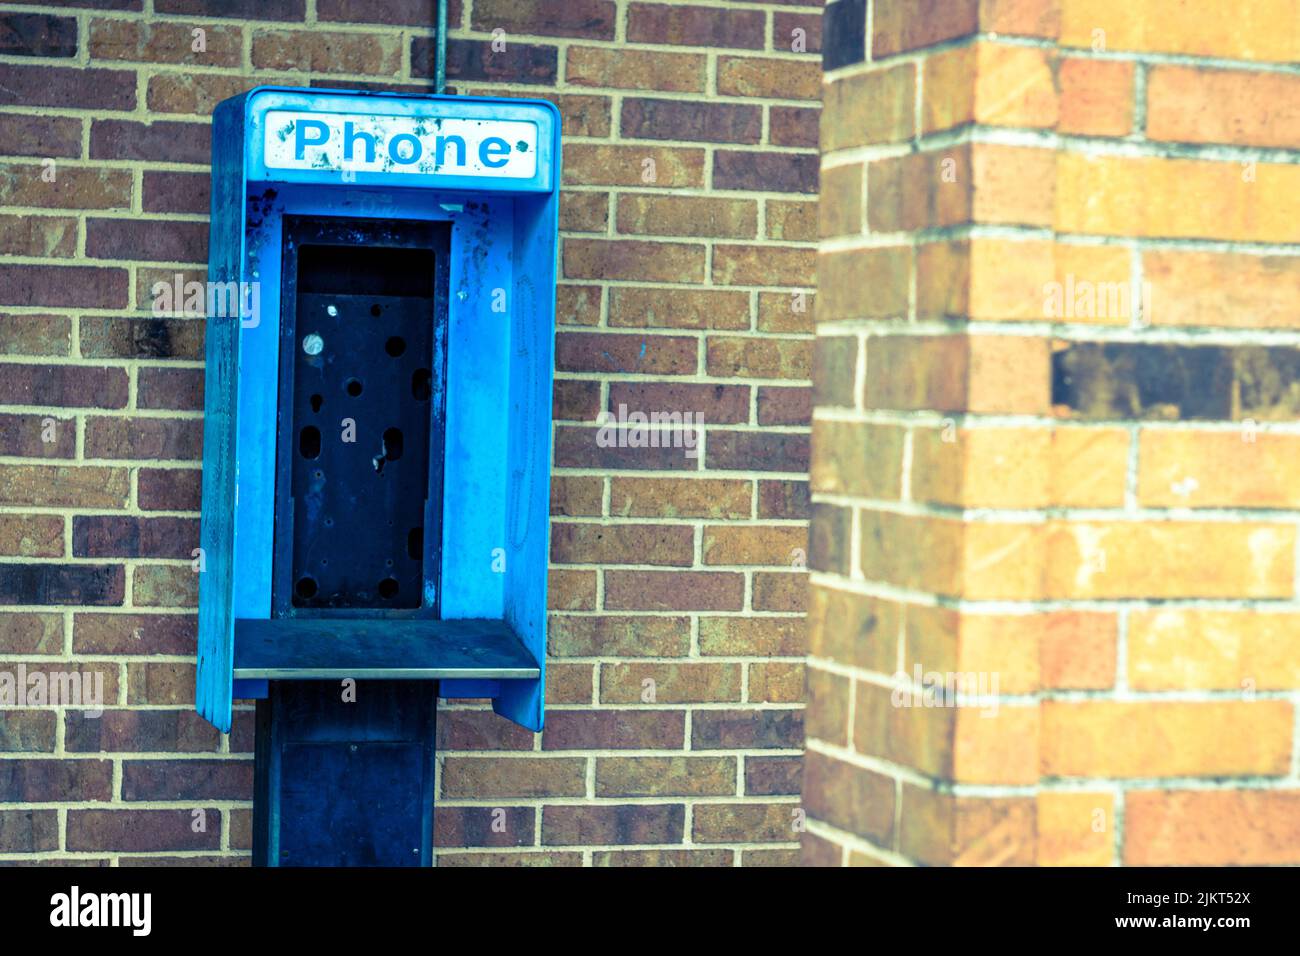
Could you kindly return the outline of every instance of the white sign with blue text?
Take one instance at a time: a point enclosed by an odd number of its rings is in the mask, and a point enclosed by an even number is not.
[[[528,179],[537,172],[538,128],[535,123],[517,120],[445,118],[269,110],[265,118],[264,161],[268,169],[393,173],[401,175],[472,176],[496,179]]]

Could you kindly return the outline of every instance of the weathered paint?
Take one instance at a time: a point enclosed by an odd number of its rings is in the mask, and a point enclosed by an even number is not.
[[[275,438],[280,330],[280,242],[286,214],[442,221],[451,223],[450,321],[447,362],[447,442],[443,527],[441,616],[445,619],[505,620],[538,664],[538,677],[493,682],[495,710],[533,730],[542,728],[545,669],[551,391],[560,142],[558,112],[547,102],[260,88],[221,104],[214,119],[214,179],[210,276],[261,282],[260,315],[249,321],[209,319],[209,388],[206,394],[203,537],[208,572],[201,576],[198,711],[222,730],[230,729],[234,620],[270,620],[274,521]],[[263,133],[266,114],[275,110],[410,118],[427,122],[429,130],[456,117],[533,123],[538,131],[532,177],[395,176],[382,171],[267,167]]]

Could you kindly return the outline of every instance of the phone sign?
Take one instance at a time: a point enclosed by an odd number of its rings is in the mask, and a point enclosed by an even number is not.
[[[473,176],[497,179],[530,179],[537,171],[538,126],[532,122],[516,120],[443,118],[363,114],[326,113],[274,110],[265,114],[264,159],[267,169],[363,172],[426,176]]]

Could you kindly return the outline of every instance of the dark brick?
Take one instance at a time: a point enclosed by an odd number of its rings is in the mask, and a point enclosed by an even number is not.
[[[74,516],[72,529],[73,555],[77,557],[123,557],[190,558],[193,550],[199,546],[199,523],[197,519],[170,517],[145,518],[130,516],[93,515],[88,516]]]
[[[866,0],[838,0],[825,7],[823,12],[822,37],[823,69],[828,70],[863,62],[866,56],[865,36],[866,20]]]
[[[747,432],[711,430],[707,441],[706,464],[707,469],[724,470],[795,472],[807,473],[809,464],[809,434],[803,433]]]
[[[552,419],[557,420],[593,421],[600,410],[600,383],[595,381],[561,379],[554,382]]]
[[[95,159],[111,159],[157,161],[207,165],[210,161],[210,123],[157,121],[149,124],[124,120],[97,120],[92,123],[90,141],[90,158]]]
[[[1121,343],[1064,343],[1053,354],[1052,402],[1059,414],[1094,420],[1292,420],[1300,413],[1300,393],[1294,385],[1300,378],[1300,349],[1287,346],[1215,346]]]
[[[718,150],[714,156],[713,187],[719,190],[771,191],[807,194],[816,194],[818,186],[819,158],[817,154],[806,154]]]
[[[134,11],[141,11],[143,7],[143,0],[61,0],[61,6],[76,8],[85,8],[101,10]]]
[[[685,807],[679,804],[599,805],[577,805],[549,806],[543,807],[542,840],[543,845],[587,845],[596,844],[621,845],[679,843],[683,840]]]
[[[459,847],[482,846],[503,847],[532,845],[534,840],[536,812],[532,807],[477,807],[439,806],[434,816],[434,844],[440,847]]]
[[[253,798],[253,762],[248,760],[171,759],[167,760],[129,760],[123,762],[122,795],[125,800],[246,800]]]
[[[92,614],[78,613],[74,617],[73,653],[85,655],[164,655],[185,656],[196,652],[197,619],[196,615],[166,614]]]
[[[137,404],[138,408],[192,410],[203,410],[203,395],[204,373],[202,369],[181,369],[142,367],[137,374]]]
[[[106,565],[0,564],[0,605],[121,605],[124,598],[125,576],[123,567],[119,565]]]
[[[555,429],[554,461],[555,467],[573,467],[640,470],[672,470],[687,471],[698,470],[698,441],[693,450],[686,447],[687,437],[666,435],[658,447],[632,447],[613,444],[603,448],[600,442],[600,429],[594,427],[560,426]]]
[[[70,752],[112,753],[121,752],[214,752],[220,745],[220,733],[196,713],[188,710],[106,710],[98,717],[88,717],[83,711],[68,710],[65,719],[65,749]]]
[[[0,304],[7,305],[67,308],[122,308],[128,303],[128,272],[122,268],[70,266],[20,265],[0,264]]]
[[[658,750],[681,750],[684,744],[684,710],[553,710],[548,713],[546,727],[542,735],[543,750],[628,749],[643,749],[650,746]]]
[[[228,738],[228,745],[230,753],[253,753],[255,742],[255,714],[250,711],[236,711],[232,718],[232,728]]]
[[[77,21],[70,17],[60,17],[44,14],[0,13],[0,54],[52,57],[71,57],[77,54]]]
[[[775,13],[773,23],[773,48],[779,50],[789,50],[794,52],[795,30],[800,29],[804,30],[804,52],[815,53],[823,51],[823,16],[821,11],[813,13],[789,13],[779,12]]]
[[[316,88],[350,90],[366,92],[381,92],[414,95],[427,95],[433,91],[430,83],[406,84],[390,82],[370,82],[336,79],[332,77],[310,79],[307,86]],[[447,95],[457,95],[454,87],[448,86],[445,91]]]
[[[621,116],[621,131],[624,138],[664,139],[730,143],[758,143],[761,137],[762,116],[760,106],[661,99],[629,98],[624,101]]]
[[[22,415],[0,414],[0,455],[19,457],[55,458],[71,459],[75,456],[76,434],[76,420],[59,418],[53,421],[53,442],[46,442],[46,419],[52,417],[44,414]]]
[[[764,49],[766,14],[758,10],[727,10],[697,6],[674,6],[655,4],[633,3],[628,10],[627,41],[684,46],[706,46],[733,49]]]
[[[705,423],[746,423],[749,418],[750,387],[715,384],[613,382],[610,386],[609,406],[612,413],[617,415],[621,404],[625,405],[629,413],[640,412],[648,415],[654,413],[689,413],[702,416]]]
[[[510,35],[544,35],[614,40],[617,9],[612,0],[475,0],[472,11],[471,25],[474,30],[489,33],[496,29],[503,29]]]
[[[127,404],[128,380],[126,370],[119,368],[76,366],[53,366],[0,363],[0,404],[79,407],[122,408]]]
[[[439,713],[437,719],[437,750],[532,750],[534,734],[489,710],[446,710]]]
[[[461,80],[521,83],[539,85],[555,85],[558,68],[558,52],[555,47],[509,42],[504,51],[492,52],[490,40],[449,39],[447,46],[447,77]],[[435,53],[432,37],[417,37],[412,40],[411,57],[411,72],[414,77],[434,77]]]
[[[114,851],[137,852],[218,849],[221,831],[221,812],[215,808],[187,808],[151,810],[69,810],[67,822],[67,850],[72,851]],[[195,831],[200,819],[203,826]],[[196,817],[196,811],[202,811],[201,817]]]
[[[211,178],[209,174],[166,171],[146,171],[143,175],[143,208],[145,212],[186,213],[207,215],[210,211],[210,186]]]
[[[801,792],[801,782],[802,758],[798,756],[772,756],[770,757],[747,757],[745,761],[745,794],[753,796],[770,796],[795,795]]]
[[[81,151],[82,123],[80,118],[35,116],[16,114],[0,114],[0,153],[17,156],[53,157],[60,158],[67,157],[78,158]]]
[[[803,710],[785,709],[761,709],[757,710],[695,710],[692,720],[692,750],[781,749],[797,749],[803,746]]]
[[[317,19],[321,21],[335,21],[416,26],[431,28],[436,22],[437,0],[317,0]],[[449,0],[447,17],[449,24],[460,24],[462,15],[462,0]]]
[[[158,13],[268,20],[301,21],[305,19],[306,0],[155,0],[154,10]]]
[[[0,811],[0,853],[34,853],[59,850],[59,826],[57,809],[43,810],[10,810]]]
[[[189,263],[198,263],[207,261],[208,227],[207,223],[132,218],[128,219],[87,219],[86,254],[90,258],[129,259],[152,261],[175,261]]]
[[[808,107],[771,106],[770,139],[773,145],[782,146],[816,148],[819,144],[819,127],[820,109]]]
[[[139,472],[137,495],[140,508],[147,511],[198,511],[201,503],[201,470],[188,468],[173,468],[165,469],[141,468]]]
[[[46,107],[130,111],[136,106],[136,73],[128,70],[88,69],[34,65],[0,64],[0,106]]]
[[[811,387],[765,387],[758,388],[757,402],[758,420],[759,425],[785,426],[794,425],[809,425],[811,421]]]
[[[758,517],[764,518],[808,519],[811,515],[809,482],[805,480],[760,480],[758,491]]]
[[[202,319],[124,318],[100,316],[83,316],[79,323],[82,356],[101,358],[175,358],[196,360],[204,358],[205,324]]]
[[[46,758],[0,760],[0,802],[15,803],[28,802],[108,801],[112,794],[112,762],[107,760]]]
[[[202,458],[202,421],[196,419],[132,418],[89,418],[85,426],[84,454],[86,458],[197,460]]]

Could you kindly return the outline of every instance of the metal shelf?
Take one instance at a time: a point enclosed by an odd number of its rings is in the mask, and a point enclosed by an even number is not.
[[[537,679],[541,674],[537,663],[505,621],[481,619],[455,620],[352,618],[282,618],[266,620],[236,620],[234,631],[234,678],[239,679],[496,679]]]

